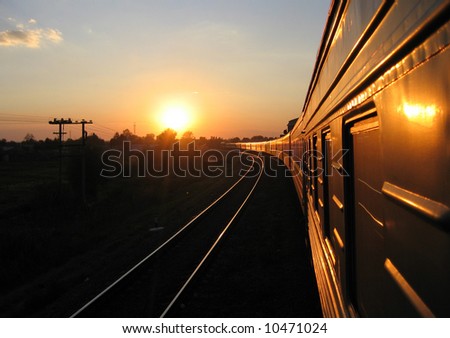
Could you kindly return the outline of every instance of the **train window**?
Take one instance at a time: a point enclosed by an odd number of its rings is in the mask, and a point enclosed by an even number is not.
[[[380,133],[377,115],[352,124],[349,130],[350,163],[349,168],[352,172],[350,174],[349,214],[351,228],[349,234],[351,241],[350,255],[352,264],[350,273],[351,287],[350,293],[354,304],[363,316],[377,316],[382,315],[382,304],[384,300],[383,279],[386,275],[384,269],[385,254],[384,249],[384,234],[385,230],[383,222],[383,199],[382,194],[383,174]],[[372,283],[375,279],[378,283]]]

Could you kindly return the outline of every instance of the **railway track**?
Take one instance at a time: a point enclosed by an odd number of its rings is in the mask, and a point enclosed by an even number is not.
[[[262,175],[264,165],[262,159],[254,155],[248,155],[251,161],[251,165],[245,174],[223,194],[173,235],[82,307],[73,313],[71,317],[164,317],[177,302],[180,296],[193,280],[201,275],[202,268],[212,257],[229,229],[252,194]]]

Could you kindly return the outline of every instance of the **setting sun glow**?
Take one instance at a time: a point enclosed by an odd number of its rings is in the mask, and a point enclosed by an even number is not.
[[[189,109],[183,106],[169,106],[163,110],[160,121],[161,125],[164,129],[169,128],[174,130],[179,133],[186,130],[190,125],[192,117],[191,118]]]

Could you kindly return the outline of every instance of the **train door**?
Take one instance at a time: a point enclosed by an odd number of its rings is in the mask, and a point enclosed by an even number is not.
[[[319,173],[318,166],[317,137],[317,135],[313,135],[312,140],[312,144],[311,163],[312,167],[311,171],[312,177],[312,185],[311,185],[313,197],[313,203],[315,211],[317,212],[318,208],[318,177]]]
[[[353,196],[353,201],[349,201],[353,215],[349,216],[352,220],[350,234],[352,243],[349,258],[351,262],[350,279],[352,301],[361,315],[372,317],[383,316],[382,304],[386,301],[384,288],[386,275],[384,269],[385,254],[384,247],[385,229],[383,221],[383,198],[382,194],[383,174],[380,133],[377,115],[353,124],[350,129],[349,142],[351,158],[353,166],[350,181],[350,185],[354,192],[348,196]]]
[[[326,143],[326,150],[327,166],[328,198],[327,202],[329,206],[329,221],[326,232],[328,237],[325,237],[325,242],[329,250],[337,276],[337,282],[341,285],[345,298],[347,289],[347,267],[346,252],[347,248],[345,219],[344,214],[344,181],[345,173],[343,165],[342,146],[341,134],[338,129],[332,126],[331,130],[336,134],[330,134],[330,138]],[[340,121],[335,121],[336,126],[340,125]]]
[[[289,168],[291,171],[295,169],[294,168],[292,164],[292,156],[293,152],[292,145],[293,147],[292,140],[292,134],[289,134],[289,148],[288,152],[289,160]]]
[[[307,151],[307,141],[303,138],[299,140],[298,147],[298,151],[296,159],[298,163],[300,170],[301,176],[302,190],[301,188],[302,194],[302,201],[306,207],[307,203],[307,196],[308,182],[307,159],[306,155]]]
[[[323,132],[319,141],[318,148],[318,177],[317,181],[318,199],[318,210],[321,226],[323,233],[324,237],[329,238],[328,204],[328,178],[326,174],[327,170],[331,170],[329,166],[329,161],[327,158],[327,152],[326,148],[327,146],[327,142],[330,142],[330,130],[328,129]]]
[[[306,142],[305,162],[306,166],[306,184],[309,195],[313,194],[312,193],[311,187],[312,183],[311,179],[312,173],[311,174],[312,166],[312,162],[310,154],[311,154],[311,140],[309,137]]]

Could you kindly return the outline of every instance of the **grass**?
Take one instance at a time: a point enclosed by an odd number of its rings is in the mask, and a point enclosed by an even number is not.
[[[55,178],[58,174],[58,163],[55,161],[29,161],[25,162],[0,163],[0,215],[10,209],[24,204],[32,198],[34,192],[39,186],[48,184],[55,182]]]
[[[96,196],[89,198],[87,206],[82,204],[66,181],[63,185],[61,195],[57,184],[58,162],[20,162],[22,163],[0,163],[0,225],[0,276],[0,299],[14,293],[55,270],[60,269],[81,257],[88,257],[87,261],[111,257],[125,249],[129,250],[131,244],[149,236],[149,229],[156,224],[169,229],[174,229],[183,224],[222,192],[232,183],[228,178],[186,177],[186,178],[171,176],[163,178],[120,178],[103,181],[99,187]],[[30,308],[19,312],[19,316],[26,316],[36,309],[60,296],[66,291],[70,284],[83,281],[84,276],[95,274],[91,266],[79,264],[70,266],[74,277],[68,282],[62,281],[65,277],[55,280],[38,283],[47,285],[45,293],[35,289],[23,306]],[[0,305],[0,314],[4,316],[16,316],[14,313],[3,312]]]

